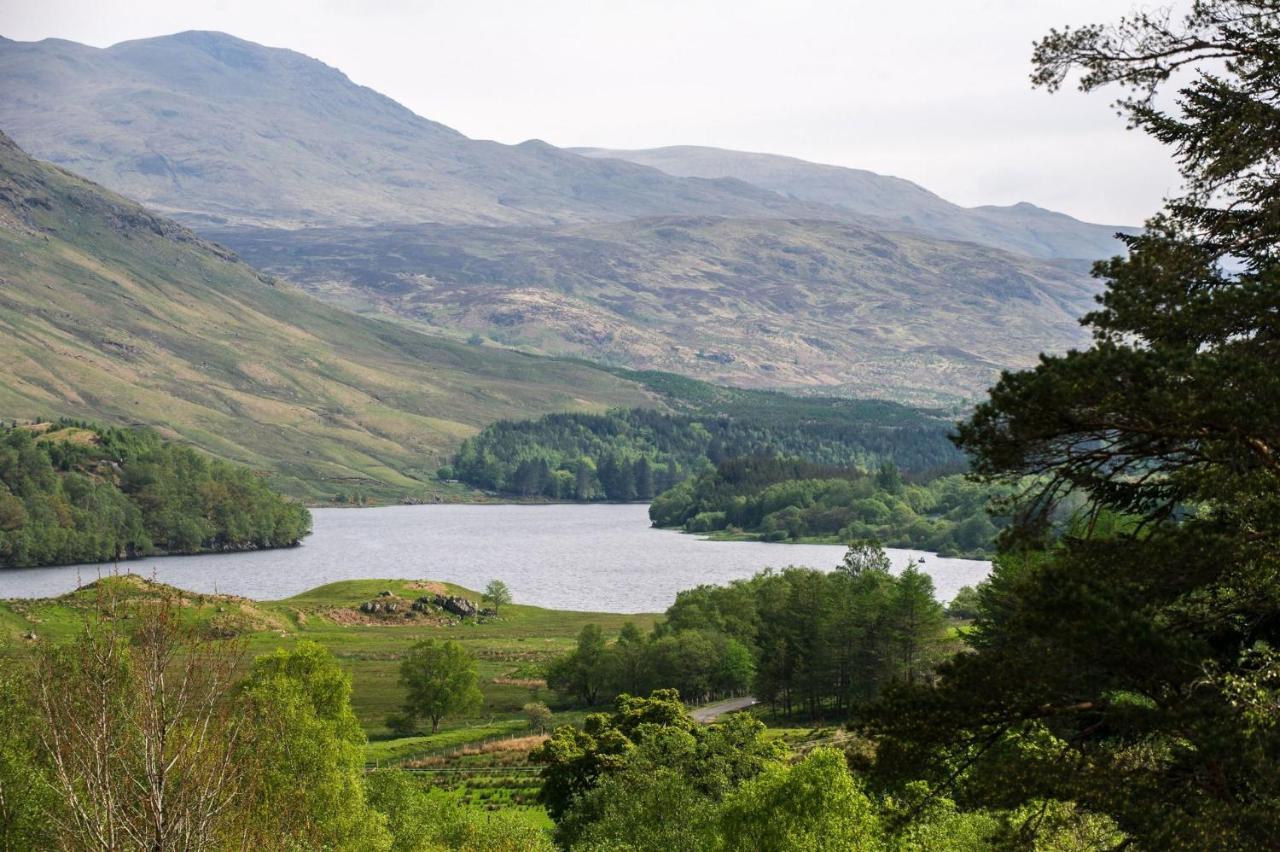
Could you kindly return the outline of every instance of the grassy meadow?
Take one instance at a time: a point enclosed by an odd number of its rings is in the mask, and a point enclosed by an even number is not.
[[[480,604],[481,594],[455,585],[429,581],[364,579],[331,583],[279,601],[254,601],[236,596],[195,594],[128,575],[108,579],[57,598],[0,601],[0,640],[11,653],[33,642],[63,642],[81,629],[85,618],[109,598],[121,602],[166,594],[178,596],[187,617],[207,635],[234,638],[244,643],[246,665],[255,656],[308,639],[325,646],[336,656],[352,678],[354,708],[368,735],[367,759],[373,764],[409,760],[495,738],[526,735],[529,730],[520,710],[527,701],[543,701],[558,709],[541,678],[541,665],[572,648],[578,631],[588,623],[600,624],[606,633],[616,633],[627,620],[648,631],[658,616],[654,614],[627,615],[553,610],[517,604],[503,606],[498,617],[478,620],[432,614],[403,617],[409,603],[422,594],[460,595]],[[470,717],[445,719],[437,734],[396,738],[385,726],[387,716],[400,708],[398,669],[401,656],[412,643],[425,637],[459,641],[476,660],[485,705]],[[360,604],[373,600],[403,601],[403,608],[392,617],[360,613]],[[578,720],[580,713],[556,712],[555,724]]]

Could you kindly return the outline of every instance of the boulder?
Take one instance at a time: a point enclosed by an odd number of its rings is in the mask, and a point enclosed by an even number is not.
[[[449,596],[451,597],[445,597],[441,606],[444,610],[462,617],[471,617],[477,615],[478,610],[475,604],[466,598]]]

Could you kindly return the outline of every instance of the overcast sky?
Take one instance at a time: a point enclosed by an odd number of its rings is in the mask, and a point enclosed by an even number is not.
[[[424,115],[473,136],[512,143],[535,137],[563,146],[647,147],[674,144],[698,144],[785,154],[907,177],[961,204],[1032,202],[1106,224],[1140,223],[1177,187],[1177,176],[1164,149],[1126,127],[1110,106],[1115,93],[1051,95],[1028,87],[1030,43],[1054,25],[1111,21],[1134,8],[1133,0],[664,0],[389,0],[0,0],[0,34],[21,41],[57,36],[97,46],[190,29],[216,30],[316,57]]]

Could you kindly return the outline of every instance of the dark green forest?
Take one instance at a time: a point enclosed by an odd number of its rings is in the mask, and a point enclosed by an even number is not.
[[[988,558],[994,553],[996,535],[1006,520],[991,514],[991,499],[1009,495],[1011,488],[972,482],[961,474],[941,476],[919,483],[906,482],[895,466],[886,462],[873,474],[849,467],[827,467],[793,459],[743,458],[727,460],[655,497],[649,512],[655,526],[680,528],[693,533],[748,533],[769,541],[814,539],[846,542],[872,538],[887,546],[930,550],[945,556]]]
[[[70,420],[28,426],[9,424],[0,433],[0,566],[13,567],[116,560],[160,553],[192,553],[292,546],[310,532],[310,514],[304,507],[281,497],[249,469],[209,458],[189,448],[169,443],[150,430],[111,428]]]
[[[683,403],[701,412],[674,414],[645,409],[617,410],[604,414],[552,414],[536,420],[496,422],[463,444],[450,465],[440,471],[441,478],[456,478],[478,488],[523,496],[581,500],[647,500],[708,467],[729,458],[745,456],[789,456],[820,465],[873,467],[887,460],[908,471],[960,470],[964,461],[946,437],[953,424],[944,416],[877,401],[804,399],[781,394],[726,390],[727,398],[698,396]]]

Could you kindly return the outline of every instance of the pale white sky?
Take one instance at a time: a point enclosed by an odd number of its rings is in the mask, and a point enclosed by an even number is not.
[[[538,137],[554,144],[637,148],[674,144],[699,144],[784,154],[907,177],[954,201],[968,205],[1026,200],[1106,224],[1138,224],[1179,186],[1166,150],[1126,127],[1110,106],[1115,93],[1051,95],[1028,87],[1030,43],[1054,25],[1109,22],[1135,7],[1130,0],[552,0],[0,0],[0,34],[21,41],[57,36],[97,46],[190,29],[211,29],[314,56],[426,116],[475,137],[511,142]]]

